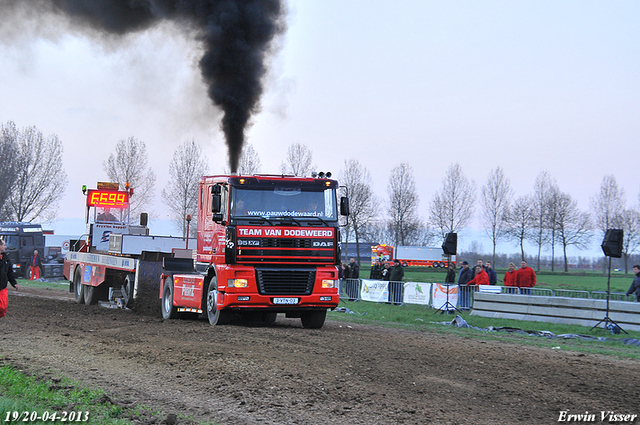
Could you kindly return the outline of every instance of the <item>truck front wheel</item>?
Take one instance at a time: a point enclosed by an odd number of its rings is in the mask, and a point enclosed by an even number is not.
[[[317,329],[321,328],[324,324],[327,310],[323,309],[324,310],[303,312],[301,314],[301,321],[304,328],[311,329]]]
[[[173,294],[174,290],[172,282],[172,279],[167,279],[164,285],[161,304],[162,316],[165,320],[177,318],[177,308],[173,304]]]
[[[208,320],[211,325],[219,325],[228,324],[230,317],[228,311],[222,311],[217,309],[217,298],[218,294],[217,287],[217,279],[214,275],[211,280],[209,284],[209,288],[207,296],[207,306],[206,304]]]
[[[81,276],[80,267],[77,267],[74,274],[74,278],[73,283],[74,287],[75,301],[78,304],[84,304],[84,290],[83,286],[81,282]]]

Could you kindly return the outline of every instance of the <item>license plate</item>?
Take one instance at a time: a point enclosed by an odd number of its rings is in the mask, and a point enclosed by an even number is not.
[[[273,301],[274,304],[289,304],[289,305],[293,304],[297,304],[299,301],[299,299],[297,298],[274,298]]]

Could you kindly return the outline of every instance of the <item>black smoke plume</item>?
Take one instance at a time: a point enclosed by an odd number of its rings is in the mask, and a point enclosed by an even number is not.
[[[204,47],[204,53],[199,63],[203,79],[208,89],[209,98],[224,112],[221,125],[229,150],[229,163],[232,173],[237,170],[245,135],[245,130],[252,114],[258,111],[267,67],[266,61],[273,47],[272,40],[285,30],[284,16],[286,7],[279,0],[35,0],[7,0],[0,2],[15,6],[19,3],[37,6],[40,10],[66,16],[73,25],[113,36],[121,36],[145,30],[164,20],[170,20],[195,32]]]

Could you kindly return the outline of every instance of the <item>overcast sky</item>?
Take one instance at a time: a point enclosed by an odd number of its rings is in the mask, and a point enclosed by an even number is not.
[[[272,59],[262,107],[246,135],[261,158],[263,173],[278,173],[288,146],[299,141],[309,146],[318,169],[339,174],[345,159],[356,158],[371,172],[384,211],[389,170],[405,161],[413,167],[421,200],[420,213],[426,219],[428,205],[450,165],[457,162],[480,189],[491,169],[502,166],[517,196],[530,193],[536,176],[545,170],[555,177],[561,190],[572,195],[586,211],[604,176],[612,173],[626,193],[628,206],[637,205],[640,188],[638,144],[640,140],[640,1],[546,1],[302,1],[288,1],[288,30],[278,41],[280,49]],[[227,166],[227,152],[219,126],[220,113],[210,104],[197,65],[201,52],[196,41],[167,24],[109,46],[52,24],[34,36],[33,25],[0,23],[0,122],[14,121],[19,127],[34,125],[46,135],[57,133],[65,147],[64,162],[70,183],[58,214],[63,218],[83,216],[82,184],[90,186],[106,178],[102,165],[119,140],[133,136],[145,142],[157,177],[157,197],[166,184],[168,164],[177,145],[193,139],[204,148],[214,174]],[[154,207],[158,219],[168,217],[160,201]],[[460,238],[464,249],[472,240]]]

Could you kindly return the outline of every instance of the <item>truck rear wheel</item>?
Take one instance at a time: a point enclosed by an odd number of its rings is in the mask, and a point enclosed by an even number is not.
[[[84,295],[84,304],[89,305],[94,305],[98,303],[99,298],[100,288],[95,286],[88,285],[83,289]]]
[[[303,312],[301,314],[301,321],[304,328],[311,329],[317,329],[321,328],[324,324],[326,316],[327,311],[323,309],[324,310]]]
[[[73,282],[74,288],[75,302],[78,304],[84,304],[85,300],[84,299],[84,290],[83,286],[81,282],[81,276],[80,267],[77,267],[74,274],[74,278]]]
[[[172,319],[176,319],[178,314],[177,313],[177,308],[173,304],[173,296],[174,290],[172,282],[172,279],[167,279],[163,291],[162,300],[161,304],[162,316],[165,320]]]
[[[207,306],[206,304],[208,320],[211,325],[223,325],[228,323],[230,319],[230,313],[227,311],[222,311],[217,309],[217,298],[218,294],[217,287],[217,279],[214,275],[211,280],[209,284],[209,288],[207,296]]]
[[[124,291],[123,295],[125,296],[126,302],[126,307],[131,307],[133,303],[133,299],[135,282],[135,275],[129,273],[125,278],[122,286],[122,290]]]

